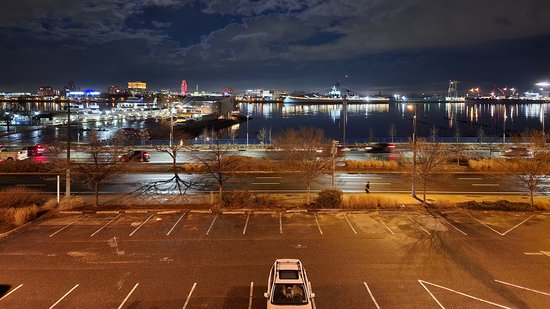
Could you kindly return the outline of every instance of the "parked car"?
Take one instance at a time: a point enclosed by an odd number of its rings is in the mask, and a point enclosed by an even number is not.
[[[119,156],[119,161],[124,162],[136,161],[143,162],[149,162],[150,159],[150,155],[148,151],[140,150],[132,150],[127,153]]]
[[[268,280],[267,291],[264,295],[267,299],[267,309],[286,308],[313,308],[311,299],[315,296],[312,292],[310,283],[308,279],[304,268],[300,260],[296,259],[277,259],[272,266]]]
[[[505,151],[503,155],[506,157],[531,157],[533,154],[532,150],[522,147],[513,147]]]
[[[5,148],[0,148],[0,161],[6,161],[10,162],[17,161],[21,161],[27,159],[27,152],[22,150],[12,150]]]
[[[47,149],[48,148],[44,145],[38,144],[30,146],[29,146],[22,148],[22,150],[27,151],[27,156],[38,156],[43,154]]]
[[[365,148],[366,152],[371,153],[390,153],[395,151],[396,150],[396,146],[395,144],[387,143],[375,143],[377,144],[369,145]]]

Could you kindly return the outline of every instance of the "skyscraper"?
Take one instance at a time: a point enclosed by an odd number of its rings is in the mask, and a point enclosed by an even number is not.
[[[182,80],[181,87],[181,95],[186,95],[188,91],[188,86],[186,80]]]

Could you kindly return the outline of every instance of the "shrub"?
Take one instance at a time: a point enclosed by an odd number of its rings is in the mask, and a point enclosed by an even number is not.
[[[0,221],[3,225],[10,226],[19,226],[24,224],[34,219],[38,213],[39,209],[35,204],[31,206],[14,208],[14,207],[0,209]]]
[[[458,202],[458,206],[463,208],[475,210],[484,210],[507,211],[535,211],[534,207],[527,203],[518,202],[516,203],[505,200],[499,200],[494,202],[483,201],[479,202],[475,201],[470,201],[459,203]]]
[[[315,204],[317,208],[339,208],[342,206],[343,194],[341,190],[337,189],[327,189],[320,191],[315,200]]]
[[[246,206],[250,203],[251,195],[248,190],[234,190],[232,191],[224,191],[222,197],[222,206],[226,207],[231,206]]]
[[[12,208],[24,207],[32,205],[40,205],[44,203],[46,199],[45,196],[34,190],[22,187],[12,187],[0,190],[0,208]]]
[[[346,168],[353,170],[360,169],[375,169],[394,170],[398,168],[398,163],[395,161],[370,160],[364,160],[360,161],[356,160],[346,160],[344,161]]]

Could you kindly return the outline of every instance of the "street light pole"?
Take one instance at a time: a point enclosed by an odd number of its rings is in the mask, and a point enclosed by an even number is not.
[[[411,195],[412,197],[416,197],[416,190],[415,186],[416,178],[416,167],[417,145],[417,114],[417,107],[418,106],[414,105],[413,127],[413,137],[412,135],[413,143],[413,152],[412,173],[412,178]]]
[[[71,163],[70,162],[71,140],[71,104],[69,100],[67,114],[68,115],[67,120],[67,157],[66,155],[67,160],[66,181],[66,194],[65,192],[66,197],[70,197],[71,191],[71,182],[70,167]]]
[[[169,115],[170,113],[170,137],[169,146],[172,147],[173,143],[173,126],[174,128],[173,121],[173,104],[172,102],[168,102],[170,103],[169,106],[170,110]]]
[[[246,138],[246,147],[248,150],[249,140],[249,127],[248,122],[249,116],[247,113],[246,118],[247,129]]]
[[[503,144],[506,143],[505,136],[506,138],[506,123],[507,117],[506,110],[506,106],[504,106],[504,110],[503,125]]]

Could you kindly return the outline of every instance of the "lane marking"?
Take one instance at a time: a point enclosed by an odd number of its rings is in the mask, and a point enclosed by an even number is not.
[[[472,186],[483,187],[498,187],[501,185],[499,184],[471,184]]]
[[[464,232],[454,225],[449,221],[442,216],[441,215],[437,215],[442,219],[449,225],[455,229],[459,232],[463,234],[463,235],[467,235],[468,234]]]
[[[526,255],[541,256],[545,254],[541,252],[524,252],[525,256]]]
[[[382,183],[370,182],[371,185],[391,185],[391,183]],[[368,183],[362,183],[365,185]]]
[[[521,289],[527,290],[533,292],[548,296],[550,296],[550,293],[540,291],[524,287],[517,285],[502,281],[495,279],[496,282],[514,287]]]
[[[75,285],[75,286],[62,296],[59,300],[49,307],[49,309],[52,309],[53,308],[58,304],[67,296],[80,285],[78,284]]]
[[[315,218],[320,234],[323,234],[323,232],[320,226],[317,215],[315,212]]]
[[[347,216],[347,214],[344,214],[344,216],[348,224],[354,233],[357,234],[357,232],[352,225]]]
[[[250,214],[249,212],[245,223],[245,224],[242,234],[245,235],[246,233],[247,226],[249,221],[250,215]]]
[[[431,235],[431,233],[423,227],[416,221],[411,217],[409,215],[408,218],[412,221],[425,232],[429,235]]]
[[[279,217],[280,229],[280,234],[284,233],[283,232],[282,225],[282,213],[279,213]]]
[[[259,176],[255,178],[259,179],[282,179],[282,177],[278,176]]]
[[[121,309],[129,298],[134,291],[139,285],[139,283],[136,283],[135,285],[123,301],[119,306],[118,309]]]
[[[185,214],[184,212],[172,227],[167,233],[166,235],[169,236],[176,226],[181,220],[184,216]]]
[[[483,178],[479,177],[480,178],[472,177],[460,177],[456,179],[461,180],[483,180]]]
[[[495,306],[502,308],[511,309],[511,308],[506,306],[497,304],[480,298],[463,293],[449,288],[432,283],[422,280],[418,279],[418,281],[431,296],[441,308],[445,308],[439,301],[425,285],[426,284],[427,284],[446,290],[466,297]]]
[[[46,186],[46,184],[16,184],[17,187],[41,187]]]
[[[250,183],[253,185],[278,185],[281,183]]]
[[[143,221],[134,231],[129,234],[129,236],[131,236],[136,232],[154,215],[152,213],[148,218]]]
[[[339,178],[343,178],[356,179],[361,179],[365,178],[372,179],[381,179],[384,177],[376,176],[339,176]]]
[[[392,235],[396,235],[395,234],[386,224],[380,217],[379,220]]]
[[[206,235],[210,235],[209,234],[218,216],[218,215],[217,213],[213,220],[209,228],[206,233]]]
[[[1,301],[6,298],[11,294],[17,290],[24,285],[22,284],[21,284],[15,288],[8,293],[2,297],[0,298],[0,302]]]
[[[112,219],[107,223],[99,229],[89,236],[92,237],[98,233],[111,223],[122,215],[123,214],[118,214],[117,216]]]
[[[253,294],[253,287],[254,283],[252,282],[251,281],[250,287],[249,302],[248,309],[251,309],[252,308]]]
[[[380,307],[377,302],[372,293],[369,287],[366,282],[363,282],[365,287],[367,290],[377,309],[380,309]]]
[[[535,216],[536,215],[532,215],[526,219],[514,226],[508,230],[506,232],[502,233],[498,231],[486,224],[481,221],[473,216],[471,214],[467,213],[469,216],[478,222],[494,232],[502,236],[506,235],[508,233],[526,222]]]
[[[78,218],[72,222],[65,226],[53,233],[54,234],[49,235],[49,237],[51,237],[62,231],[73,224],[81,219],[82,219],[88,216],[88,214],[85,215]]]
[[[192,294],[197,284],[196,282],[195,282],[192,287],[192,288],[189,293],[185,303],[184,304],[182,309],[185,309],[187,306],[190,300]]]

